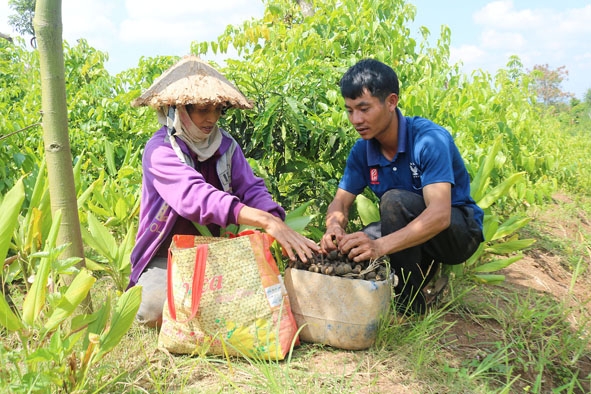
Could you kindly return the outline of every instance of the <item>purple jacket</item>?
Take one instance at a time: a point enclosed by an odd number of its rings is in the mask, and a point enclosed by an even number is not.
[[[131,255],[131,273],[129,287],[135,285],[140,275],[171,231],[176,221],[180,216],[203,225],[214,224],[224,227],[236,223],[238,214],[244,205],[266,211],[278,217],[285,218],[285,211],[272,198],[262,179],[255,176],[241,149],[237,145],[231,159],[231,191],[225,193],[205,181],[204,176],[191,166],[180,161],[168,141],[166,127],[161,127],[146,144],[142,160],[143,178],[138,230],[135,246]],[[219,151],[222,156],[230,147],[234,139],[221,129],[223,137]],[[177,141],[183,152],[188,154],[189,150],[184,142],[177,137]]]

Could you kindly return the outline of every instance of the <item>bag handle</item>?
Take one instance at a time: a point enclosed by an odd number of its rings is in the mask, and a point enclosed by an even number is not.
[[[236,238],[241,236],[245,236],[249,235],[256,234],[260,233],[260,231],[255,229],[246,229],[236,234],[228,231],[225,232],[225,236],[226,236],[230,239]]]
[[[173,320],[181,323],[185,323],[191,320],[196,316],[198,311],[203,288],[206,264],[208,252],[208,244],[201,244],[196,246],[196,250],[194,267],[192,280],[191,297],[191,314],[186,320],[182,321],[177,320],[176,315],[176,308],[174,300],[172,266],[171,262],[172,254],[170,248],[169,251],[167,273],[167,298],[170,315]]]

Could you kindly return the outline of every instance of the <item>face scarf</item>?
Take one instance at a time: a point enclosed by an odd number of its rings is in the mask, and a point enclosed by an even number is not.
[[[221,144],[222,140],[222,136],[217,123],[209,134],[204,133],[199,127],[194,124],[184,106],[177,106],[172,114],[172,108],[163,108],[158,113],[160,123],[166,125],[169,130],[169,138],[174,151],[182,162],[186,162],[185,158],[176,141],[175,137],[178,137],[185,142],[190,149],[196,154],[199,161],[204,161],[208,159],[217,151]]]

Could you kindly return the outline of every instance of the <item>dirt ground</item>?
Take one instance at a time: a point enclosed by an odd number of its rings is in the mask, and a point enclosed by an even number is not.
[[[468,373],[472,373],[487,355],[493,354],[496,346],[507,342],[512,330],[518,330],[517,346],[528,340],[529,317],[517,316],[518,327],[502,327],[500,323],[512,325],[511,313],[523,313],[514,306],[515,300],[528,300],[520,306],[527,309],[528,304],[538,306],[531,317],[532,325],[539,324],[532,338],[532,344],[543,348],[552,347],[560,352],[561,331],[574,330],[583,326],[588,329],[591,316],[591,252],[589,245],[591,238],[591,213],[578,208],[576,203],[565,195],[556,195],[551,205],[532,213],[532,226],[519,238],[534,238],[538,241],[525,253],[525,257],[499,272],[506,276],[505,282],[497,286],[489,285],[476,286],[463,296],[457,307],[442,313],[446,331],[436,338],[440,347],[435,356],[444,359],[440,364],[462,367],[468,365]],[[397,351],[373,349],[369,351],[347,351],[308,344],[296,348],[289,364],[290,383],[295,381],[302,392],[349,392],[373,394],[392,393],[457,393],[473,393],[472,389],[450,388],[449,379],[453,379],[453,372],[447,377],[448,383],[436,376],[418,376],[409,369],[408,359],[416,360],[416,353],[406,359],[403,352],[423,351],[420,344],[401,345]],[[217,373],[201,369],[199,376],[195,376],[185,388],[190,392],[220,392],[220,381]],[[507,392],[534,392],[530,385],[538,379],[537,371],[524,368],[511,371],[511,377],[520,376]],[[236,373],[232,379],[242,392],[267,392],[252,380],[261,372],[254,371],[253,375]],[[554,305],[569,311],[564,319],[557,319],[551,314],[551,324],[546,333],[545,320],[534,322],[541,314],[540,305]],[[564,383],[564,378],[550,368],[545,368],[541,392],[566,392],[552,390]],[[583,353],[570,368],[579,372],[579,376],[587,386],[591,375],[591,358]],[[500,320],[484,316],[489,312],[482,306],[491,304],[506,315]],[[455,284],[453,278],[441,302],[449,301]],[[524,353],[530,357],[539,357],[535,349]],[[429,360],[434,354],[427,354],[424,369],[429,369]],[[584,387],[574,393],[591,392],[591,387]],[[578,262],[581,270],[573,272],[573,262]],[[497,388],[506,387],[501,377]],[[517,363],[517,369],[528,363]],[[262,381],[269,378],[261,375]],[[484,392],[481,387],[477,392]]]
[[[588,246],[591,238],[591,213],[576,208],[576,204],[566,195],[559,194],[554,197],[552,205],[533,215],[540,233],[520,235],[520,238],[540,238],[557,241],[556,245],[567,245],[567,249],[553,249],[554,244],[539,240],[525,253],[525,257],[497,273],[504,274],[506,279],[501,285],[507,298],[495,298],[489,286],[480,286],[466,295],[468,305],[471,297],[478,302],[496,302],[507,310],[511,310],[510,297],[530,297],[534,300],[547,296],[558,304],[570,306],[567,321],[573,330],[588,322],[591,317],[591,251]],[[438,388],[423,386],[418,381],[404,379],[404,372],[396,368],[396,361],[387,362],[383,365],[372,365],[371,373],[364,373],[362,364],[371,362],[369,358],[358,353],[322,351],[309,359],[307,368],[318,373],[329,373],[336,366],[349,373],[356,387],[364,387],[363,379],[373,383],[367,393],[448,392],[444,387]],[[505,333],[504,328],[497,325],[493,319],[469,318],[470,313],[453,312],[444,314],[444,319],[450,323],[450,328],[440,340],[447,357],[456,358],[462,362],[472,359],[480,360],[491,352],[491,344],[498,343]],[[512,385],[512,392],[530,392],[527,382],[536,380],[536,371],[518,371],[523,380]],[[568,244],[580,245],[577,249],[569,252],[577,255],[573,260],[581,259],[581,271],[573,281],[573,270],[568,259]],[[591,375],[591,357],[583,356],[574,367],[580,370],[579,377]],[[550,370],[544,378],[544,389],[557,387],[553,383],[555,378]],[[591,392],[588,386],[583,392]]]

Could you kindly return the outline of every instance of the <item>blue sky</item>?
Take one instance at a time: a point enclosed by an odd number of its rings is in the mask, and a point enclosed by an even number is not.
[[[449,26],[452,32],[451,61],[463,63],[463,71],[468,74],[477,69],[493,72],[506,65],[510,55],[518,55],[527,70],[536,65],[547,64],[552,70],[564,65],[570,74],[561,87],[581,99],[591,85],[591,1],[573,0],[550,1],[546,0],[448,0],[444,1],[424,0],[407,0],[418,8],[415,20],[410,27],[417,38],[419,26],[426,26],[431,32],[431,39],[436,41],[442,24]],[[86,38],[91,46],[109,53],[108,69],[114,73],[135,66],[141,56],[172,55],[185,55],[189,50],[191,41],[213,40],[230,24],[238,24],[248,19],[261,17],[263,13],[262,0],[169,0],[165,1],[147,0],[62,0],[63,37],[70,43],[79,38]],[[6,19],[13,12],[8,6],[8,0],[0,0],[0,32],[14,34]]]

